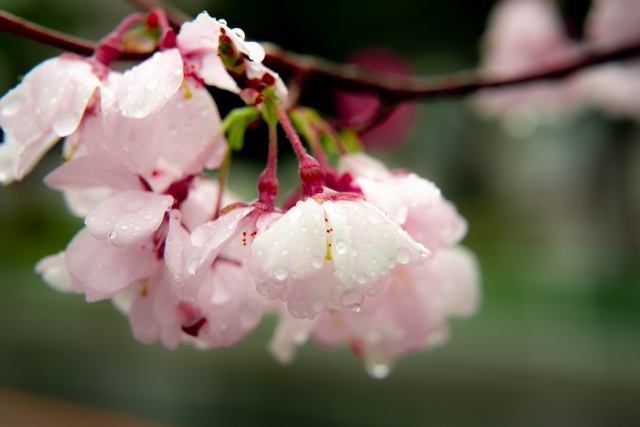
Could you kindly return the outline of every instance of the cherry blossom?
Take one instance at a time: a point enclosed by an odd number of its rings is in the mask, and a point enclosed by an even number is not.
[[[501,0],[493,11],[488,24],[488,29],[484,36],[484,46],[483,68],[489,76],[496,78],[518,77],[543,69],[552,68],[565,61],[576,58],[579,53],[576,45],[566,36],[559,13],[550,1],[544,0]],[[515,120],[544,121],[547,114],[553,116],[558,109],[571,109],[584,99],[577,82],[571,79],[559,83],[537,82],[517,88],[483,90],[475,97],[479,112],[484,115],[511,116]]]
[[[455,247],[440,250],[422,266],[411,265],[401,266],[393,272],[385,289],[378,297],[365,300],[358,311],[344,309],[334,312],[323,312],[318,318],[311,331],[312,339],[321,346],[330,349],[347,344],[354,354],[364,359],[367,371],[374,377],[383,378],[388,374],[394,360],[402,355],[442,344],[447,338],[446,318],[450,316],[469,316],[476,310],[479,296],[477,261],[470,251],[461,247]]]
[[[88,302],[110,299],[128,319],[134,338],[145,344],[161,341],[169,350],[183,343],[205,348],[232,347],[250,333],[270,311],[281,319],[268,348],[280,362],[292,361],[296,348],[311,338],[326,349],[348,344],[356,355],[364,358],[372,376],[382,377],[397,357],[444,341],[447,316],[472,314],[477,304],[479,274],[472,254],[456,245],[466,234],[467,223],[433,183],[408,171],[390,171],[384,164],[363,153],[350,153],[338,129],[313,110],[297,106],[279,75],[262,64],[266,52],[259,43],[245,41],[244,32],[203,12],[175,35],[163,10],[157,9],[148,16],[132,15],[98,44],[91,58],[67,54],[45,61],[26,75],[22,82],[0,100],[0,123],[5,137],[0,149],[0,183],[22,179],[61,137],[63,164],[47,175],[45,184],[62,192],[72,214],[85,217],[85,225],[60,253],[43,258],[34,268],[54,290],[82,294]],[[265,169],[257,180],[258,198],[251,202],[241,201],[224,187],[233,152],[241,148],[246,127],[263,120],[268,126],[268,156]],[[277,204],[278,123],[286,133],[298,158],[300,185],[281,206]],[[223,122],[206,84],[235,92],[247,106],[232,111]],[[326,155],[322,135],[334,141],[341,157],[336,170]],[[110,64],[128,53],[142,60],[122,73]],[[297,114],[315,158],[306,152],[289,115]],[[145,40],[131,40],[128,30],[144,27]],[[207,170],[217,170],[218,181],[209,179]],[[395,139],[393,132],[382,139]]]
[[[417,243],[381,210],[363,200],[320,200],[310,198],[293,207],[265,231],[256,237],[251,247],[251,259],[255,274],[258,292],[272,299],[279,298],[288,303],[289,310],[295,317],[312,318],[327,307],[353,306],[361,302],[365,293],[373,296],[382,290],[388,276],[397,264],[421,263],[429,253],[421,244]]]

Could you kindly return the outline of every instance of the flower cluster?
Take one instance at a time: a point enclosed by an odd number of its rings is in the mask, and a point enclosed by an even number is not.
[[[486,90],[477,95],[476,99],[479,110],[483,114],[509,117],[526,116],[531,120],[542,123],[557,116],[562,112],[572,111],[583,105],[592,104],[603,108],[612,115],[638,118],[640,93],[640,66],[636,59],[621,63],[605,64],[582,71],[556,82],[536,82],[517,88]],[[571,37],[558,10],[553,3],[545,0],[501,0],[491,15],[488,28],[484,38],[484,69],[493,76],[509,78],[522,76],[544,70],[552,70],[566,62],[578,59],[584,50],[584,43]],[[640,29],[635,23],[640,17],[640,3],[630,0],[594,0],[584,23],[584,38],[595,52],[600,53],[630,46],[640,40]]]
[[[90,59],[68,54],[41,63],[0,100],[0,123],[5,135],[0,150],[0,180],[5,184],[22,179],[61,137],[64,163],[45,178],[47,186],[62,191],[72,214],[85,217],[85,225],[61,253],[44,258],[35,266],[46,282],[57,290],[84,294],[88,302],[109,299],[128,317],[134,337],[145,344],[159,341],[172,350],[182,341],[202,347],[231,347],[255,328],[266,311],[278,314],[281,320],[269,347],[280,361],[290,361],[296,346],[311,338],[324,349],[348,345],[374,377],[385,377],[396,357],[444,342],[447,316],[473,314],[478,302],[478,266],[472,253],[456,244],[466,235],[467,224],[434,184],[408,171],[392,171],[360,151],[347,149],[338,132],[311,110],[293,107],[287,111],[287,89],[279,76],[261,63],[266,54],[259,43],[245,41],[243,31],[203,13],[174,33],[161,9],[147,16],[133,15],[102,41]],[[232,151],[240,148],[245,127],[262,119],[269,127],[269,159],[258,183],[259,198],[245,203],[223,189]],[[280,208],[275,205],[278,183],[276,173],[277,123],[284,128],[299,159],[301,185]],[[222,120],[206,85],[234,92],[247,104]],[[111,67],[123,54],[149,52],[148,58],[123,73]],[[323,142],[333,142],[341,158],[334,166],[325,158]],[[315,158],[303,148],[296,129],[306,138]],[[218,169],[220,182],[210,178],[204,171]]]

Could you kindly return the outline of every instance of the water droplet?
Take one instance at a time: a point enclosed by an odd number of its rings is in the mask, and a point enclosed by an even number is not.
[[[141,200],[132,200],[122,205],[122,210],[125,212],[130,213],[138,211],[144,206],[144,202]]]
[[[262,256],[263,255],[263,251],[261,250],[257,250],[256,254],[259,256]]]
[[[359,313],[361,310],[361,305],[356,303],[351,306],[351,310],[355,313]]]
[[[58,98],[57,97],[53,97],[53,99],[52,97],[50,101],[51,103],[52,104],[56,104],[58,102]]]
[[[60,115],[55,119],[52,126],[53,130],[58,136],[63,137],[70,135],[77,128],[80,118],[78,114],[70,112],[68,112]]]
[[[304,210],[297,206],[293,206],[287,213],[290,219],[295,221],[296,220],[302,217]]]
[[[227,26],[225,25],[227,25],[227,21],[224,19],[218,19],[218,21],[217,22],[221,25]]]
[[[373,378],[378,379],[383,379],[387,377],[390,373],[390,369],[388,365],[381,363],[375,363],[371,365],[367,365],[367,371]]]
[[[98,216],[94,215],[93,215],[89,218],[89,222],[92,222],[98,219]]]
[[[379,224],[383,222],[384,220],[380,212],[374,209],[368,208],[370,209],[366,209],[366,215],[369,221],[374,224]]]
[[[301,229],[302,232],[306,233],[308,231],[308,227],[306,226],[302,226]]]
[[[335,247],[336,247],[336,251],[340,254],[346,254],[349,248],[348,245],[344,240],[340,239],[337,239]]]
[[[382,232],[382,236],[385,237],[385,238],[390,236],[390,231],[386,229]]]
[[[183,69],[182,68],[178,68],[174,70],[173,74],[177,76],[183,73]]]
[[[323,259],[319,257],[312,257],[311,260],[311,265],[315,268],[320,269],[323,265]]]
[[[137,118],[142,118],[146,116],[146,113],[142,110],[136,110],[134,113],[134,117]]]
[[[399,248],[397,254],[396,258],[399,263],[402,264],[407,264],[409,263],[411,259],[411,255],[408,249],[406,248]]]
[[[232,30],[238,38],[242,39],[243,41],[245,38],[245,34],[243,30],[239,28],[234,28]]]
[[[200,43],[204,45],[212,45],[215,43],[214,40],[208,37],[203,37],[200,39]]]
[[[14,96],[16,97],[11,98],[2,109],[1,114],[6,117],[10,117],[16,115],[19,111],[23,103],[23,98],[19,96]]]
[[[319,232],[319,228],[318,226],[314,226],[312,230],[311,230],[313,234],[317,234]]]
[[[371,264],[374,265],[377,263],[377,259],[373,258],[372,260],[371,258]]]
[[[313,306],[314,311],[318,313],[322,311],[325,308],[327,301],[325,298],[319,298],[314,301]]]
[[[356,246],[354,244],[351,248],[351,255],[355,257],[356,255],[357,257],[358,251],[358,250]]]
[[[313,219],[317,221],[321,219],[321,214],[318,212],[316,212],[315,214],[314,212]]]
[[[367,281],[367,277],[365,273],[359,272],[361,273],[357,273],[355,278],[358,283],[363,284]]]
[[[115,230],[111,230],[109,234],[109,238],[113,240],[113,239],[117,238],[118,234]]]
[[[363,294],[359,291],[355,289],[351,289],[346,291],[342,294],[341,301],[343,306],[348,307],[353,307],[353,305],[361,303],[363,298]]]
[[[396,265],[396,260],[392,258],[391,257],[388,261],[388,265],[391,269],[395,267]]]
[[[253,61],[258,62],[262,62],[265,57],[265,51],[263,47],[259,43],[255,42],[247,42],[245,45],[249,52],[249,58]]]
[[[156,77],[151,77],[146,81],[145,86],[146,89],[152,91],[157,87],[160,81],[160,79]]]
[[[122,230],[127,230],[128,228],[128,226],[127,225],[123,225],[119,228]]]
[[[135,226],[134,229],[136,231],[140,231],[141,227],[139,226]]]
[[[287,255],[289,253],[288,249],[284,248],[283,247],[282,251],[281,251],[283,255]]]
[[[288,270],[283,267],[278,267],[274,269],[273,273],[275,278],[280,281],[284,281],[287,278],[288,274]]]
[[[197,269],[203,264],[204,260],[203,258],[195,258],[189,262],[187,266],[187,269],[190,274],[195,275]]]
[[[153,219],[153,215],[149,214],[148,214],[144,216],[144,219],[147,220],[151,220]]]

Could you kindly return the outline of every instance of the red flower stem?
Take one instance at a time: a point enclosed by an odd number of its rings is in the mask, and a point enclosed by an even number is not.
[[[273,104],[278,116],[279,121],[288,137],[295,152],[297,156],[299,161],[303,161],[308,155],[305,150],[297,133],[288,115],[281,105],[275,102]]]
[[[277,155],[278,151],[277,136],[277,130],[276,123],[269,123],[269,146],[267,164],[264,170],[261,174],[258,180],[259,202],[266,204],[270,211],[274,209],[279,186],[279,182],[277,178]]]
[[[232,156],[232,151],[230,147],[227,147],[227,152],[218,172],[218,193],[214,212],[212,220],[216,220],[220,215],[222,200],[224,191]]]

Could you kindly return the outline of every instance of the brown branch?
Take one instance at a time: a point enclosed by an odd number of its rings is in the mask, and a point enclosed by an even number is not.
[[[50,29],[49,29],[23,19],[0,9],[0,32],[7,32],[34,40],[50,46],[53,46],[68,51],[87,56],[93,54],[95,43]]]
[[[375,93],[391,102],[396,102],[414,99],[468,94],[483,89],[513,86],[541,80],[559,79],[588,67],[608,62],[632,58],[640,55],[640,43],[609,51],[597,51],[585,46],[578,58],[559,62],[555,67],[548,67],[544,70],[513,78],[501,79],[485,77],[473,72],[457,73],[439,77],[417,77],[400,79],[375,75],[355,66],[335,63],[315,57],[288,52],[273,44],[263,43],[267,54],[264,60],[266,66],[282,73],[327,79],[333,87],[350,91]],[[95,43],[52,30],[27,21],[0,10],[0,30],[23,36],[55,47],[82,55],[89,55],[93,53]],[[170,7],[168,13],[173,25],[177,25],[188,16]],[[129,0],[142,8],[146,9],[159,5],[157,0]],[[148,54],[125,54],[120,59],[142,60],[149,56]]]
[[[632,58],[640,55],[640,43],[609,51],[598,51],[584,47],[579,58],[560,62],[554,67],[548,67],[544,70],[530,73],[513,78],[501,79],[481,76],[478,72],[464,72],[435,77],[415,77],[402,79],[379,76],[352,65],[335,63],[311,56],[300,55],[285,51],[273,44],[263,43],[267,54],[263,63],[278,72],[295,73],[302,73],[307,77],[314,76],[329,80],[334,87],[350,91],[374,93],[389,100],[401,101],[415,99],[468,94],[483,89],[495,88],[519,85],[535,81],[560,79],[588,67],[608,62]]]

